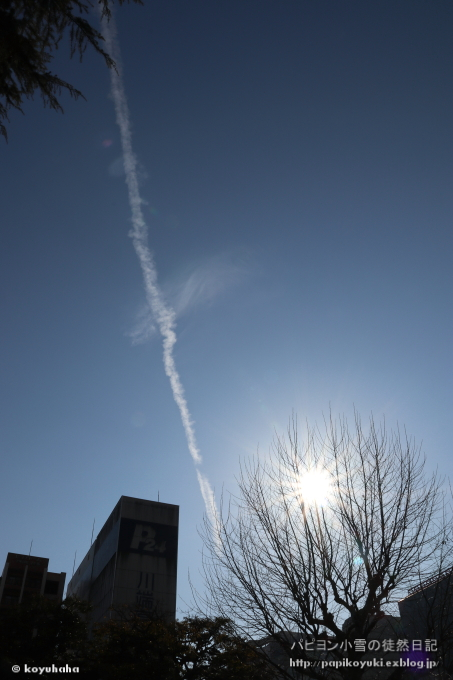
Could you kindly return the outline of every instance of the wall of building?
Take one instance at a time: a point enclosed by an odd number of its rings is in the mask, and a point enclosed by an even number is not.
[[[402,626],[407,637],[412,640],[421,640],[432,639],[436,640],[439,652],[443,657],[443,667],[453,667],[453,570],[448,571],[423,583],[419,587],[398,603],[400,611]]]
[[[176,608],[177,558],[179,511],[178,506],[122,496],[111,514],[69,583],[67,595],[76,595],[91,602],[93,606],[92,621],[96,622],[111,615],[110,607],[119,610],[123,607],[155,610],[169,618],[174,618]]]

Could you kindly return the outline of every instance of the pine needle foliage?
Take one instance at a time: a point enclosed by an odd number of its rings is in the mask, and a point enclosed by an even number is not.
[[[115,62],[103,47],[104,38],[99,30],[92,25],[88,19],[92,10],[98,7],[103,18],[110,19],[113,4],[112,0],[24,0],[0,0],[0,133],[7,139],[6,123],[10,109],[17,109],[23,113],[22,107],[24,99],[32,99],[37,90],[41,95],[44,105],[57,111],[64,111],[58,98],[62,90],[66,90],[75,99],[83,96],[80,90],[64,80],[50,70],[50,63],[63,38],[69,38],[70,58],[77,54],[81,61],[86,50],[90,46],[103,57],[107,66],[115,69]],[[130,0],[118,0],[120,5]],[[138,4],[142,4],[142,0],[132,0]]]

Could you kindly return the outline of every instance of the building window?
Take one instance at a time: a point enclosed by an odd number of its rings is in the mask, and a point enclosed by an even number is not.
[[[22,577],[16,576],[12,576],[8,575],[6,581],[7,584],[10,585],[21,585],[22,581]]]
[[[19,569],[9,568],[7,574],[8,578],[10,577],[22,579],[24,575],[24,571],[23,569]]]
[[[28,588],[36,589],[40,589],[42,584],[43,572],[29,571],[27,575],[25,586]]]
[[[44,594],[48,595],[57,595],[58,593],[59,581],[53,581],[47,580],[45,586]]]

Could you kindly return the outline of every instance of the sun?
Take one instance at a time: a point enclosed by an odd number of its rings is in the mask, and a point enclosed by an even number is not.
[[[309,505],[325,505],[331,495],[332,489],[330,474],[325,469],[315,467],[302,473],[299,478],[297,484],[297,489],[300,502]]]

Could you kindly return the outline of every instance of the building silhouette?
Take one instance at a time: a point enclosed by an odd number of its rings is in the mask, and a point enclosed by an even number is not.
[[[178,539],[179,506],[122,496],[68,584],[67,596],[76,596],[93,604],[92,623],[114,616],[123,608],[152,611],[171,619],[175,619],[176,607],[177,557]]]
[[[435,640],[435,646],[432,653],[440,662],[444,670],[453,671],[453,567],[437,573],[408,590],[408,596],[398,603],[403,628],[408,638],[412,640]]]
[[[0,609],[11,608],[23,603],[34,596],[42,596],[47,599],[57,601],[62,601],[66,573],[48,572],[49,559],[35,556],[12,553],[8,553],[0,582]]]

